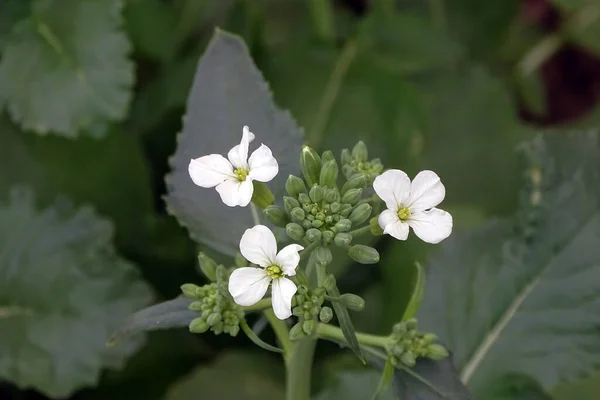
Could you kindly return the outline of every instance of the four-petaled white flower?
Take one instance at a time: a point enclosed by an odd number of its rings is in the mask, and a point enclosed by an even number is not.
[[[248,127],[244,125],[241,143],[232,148],[228,153],[228,159],[218,154],[212,154],[191,160],[188,169],[190,177],[196,185],[206,188],[215,187],[223,202],[229,207],[240,206],[245,207],[250,203],[253,193],[253,180],[264,182],[270,181],[278,174],[278,164],[271,151],[264,143],[248,157],[249,143],[253,141],[255,137]]]
[[[435,208],[445,198],[445,188],[436,173],[427,170],[419,172],[411,183],[407,174],[400,170],[391,169],[380,175],[374,180],[373,187],[378,196],[385,202],[388,209],[382,212],[378,219],[380,227],[388,234],[399,240],[407,240],[410,226],[419,238],[428,243],[438,243],[448,237],[452,230],[453,222],[452,217],[448,212]]]
[[[233,271],[229,279],[229,291],[238,305],[249,306],[258,302],[265,294],[272,281],[272,305],[275,315],[282,320],[291,316],[291,301],[297,290],[296,285],[286,276],[295,276],[295,270],[300,260],[299,251],[303,250],[302,246],[295,244],[288,245],[278,252],[275,236],[270,229],[262,225],[258,225],[245,231],[240,242],[240,252],[250,263],[258,264],[259,268],[251,267],[240,268]]]

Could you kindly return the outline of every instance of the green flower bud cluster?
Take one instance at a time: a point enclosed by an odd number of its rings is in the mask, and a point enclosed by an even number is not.
[[[396,366],[400,363],[410,367],[415,366],[417,357],[425,357],[436,360],[444,359],[449,355],[448,351],[442,346],[436,343],[437,339],[437,335],[430,333],[422,333],[417,330],[417,320],[413,318],[406,321],[395,324],[390,339],[390,343],[385,347],[393,365]]]
[[[379,158],[368,160],[368,150],[366,144],[360,141],[353,147],[352,151],[345,149],[341,151],[342,172],[348,179],[352,176],[358,173],[364,174],[369,185],[371,185],[376,177],[383,171],[383,166]]]
[[[219,289],[220,282],[218,283],[212,283],[201,287],[193,284],[185,284],[181,286],[182,291],[185,296],[196,300],[189,305],[189,309],[194,311],[201,312],[200,316],[192,320],[189,325],[189,330],[194,333],[203,333],[210,330],[216,334],[226,333],[234,337],[238,334],[240,329],[239,325],[244,316],[244,312],[242,308],[234,302]]]
[[[314,332],[317,325],[317,319],[323,322],[329,322],[333,316],[333,311],[328,307],[322,307],[325,297],[325,289],[321,288],[311,291],[306,285],[302,284],[298,286],[298,290],[293,299],[293,307],[292,312],[294,316],[298,317],[298,322],[294,325],[290,331],[290,340],[297,340],[306,336],[311,336]]]

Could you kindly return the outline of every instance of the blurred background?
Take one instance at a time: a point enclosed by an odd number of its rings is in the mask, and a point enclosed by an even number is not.
[[[39,208],[50,205],[58,195],[68,196],[76,206],[89,205],[113,227],[115,251],[137,268],[157,302],[177,297],[182,282],[204,283],[196,268],[197,247],[164,207],[165,174],[169,172],[168,158],[173,155],[196,65],[217,26],[243,37],[281,108],[289,109],[306,132],[306,141],[320,150],[350,148],[360,139],[368,144],[371,157],[380,157],[386,167],[402,168],[411,176],[423,168],[438,172],[448,191],[442,208],[452,212],[457,228],[475,226],[488,218],[510,215],[515,211],[522,177],[517,147],[541,129],[563,130],[597,128],[600,115],[600,7],[597,2],[581,0],[397,0],[90,0],[86,3],[111,4],[110,14],[123,20],[114,30],[103,30],[103,14],[77,14],[72,0],[0,0],[0,104],[5,104],[0,119],[0,204],[6,204],[12,186],[25,183],[34,190]],[[284,368],[276,355],[264,353],[244,337],[193,335],[183,329],[150,333],[145,344],[117,370],[104,370],[100,380],[63,398],[74,399],[156,399],[181,400],[201,398],[282,399]],[[383,257],[378,268],[341,263],[337,265],[343,290],[361,294],[367,301],[366,311],[354,314],[356,329],[385,335],[404,310],[403,294],[414,260],[424,261],[434,247],[411,239],[404,244],[383,237],[375,245]],[[77,94],[67,97],[55,63],[39,63],[44,55],[31,38],[38,34],[57,49],[90,48],[90,62],[119,64],[119,54],[107,47],[112,35],[120,35],[131,44],[128,54],[133,66],[126,95],[117,101],[110,97],[105,118],[70,118],[62,108],[79,104]],[[355,368],[353,359],[333,345],[321,342],[317,351],[315,389],[325,386],[341,368]],[[597,399],[600,392],[600,376],[556,389],[557,399]],[[45,395],[0,381],[0,399],[46,399]],[[56,85],[29,85],[36,67],[39,73],[56,73]],[[51,16],[59,41],[54,41],[37,15]],[[12,328],[0,312],[0,349]],[[23,109],[20,98],[33,95],[36,109]],[[4,357],[11,356],[7,349],[0,351],[0,371]],[[31,37],[26,34],[30,22],[37,27]],[[42,126],[44,112],[49,112],[49,126]]]

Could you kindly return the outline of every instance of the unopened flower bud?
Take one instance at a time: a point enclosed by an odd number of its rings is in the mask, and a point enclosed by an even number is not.
[[[316,242],[321,240],[322,235],[321,231],[315,228],[311,228],[306,231],[305,238],[310,242]]]
[[[412,367],[416,364],[416,360],[412,352],[408,351],[404,353],[403,353],[401,357],[400,356],[400,361],[404,364],[410,367]]]
[[[330,204],[335,202],[339,202],[341,199],[341,197],[337,189],[333,188],[334,189],[329,189],[326,194],[325,197],[326,202]]]
[[[350,230],[352,226],[352,222],[348,219],[341,219],[335,224],[335,228],[337,232],[345,232]]]
[[[448,351],[442,346],[438,344],[430,344],[427,350],[427,357],[428,357],[435,360],[439,360],[447,358],[449,355]]]
[[[322,164],[326,164],[325,163],[335,159],[335,157],[332,151],[328,150],[324,152],[323,151],[321,158]]]
[[[298,199],[302,204],[310,205],[312,203],[310,198],[308,194],[304,193],[300,193],[302,194],[299,194]]]
[[[366,176],[362,173],[356,173],[348,179],[348,180],[343,186],[341,190],[342,195],[344,195],[348,190],[353,189],[365,189],[367,184],[367,180]]]
[[[372,208],[368,203],[362,203],[355,207],[351,213],[348,218],[354,226],[358,226],[367,220],[371,214]]]
[[[383,230],[380,226],[378,222],[378,216],[371,218],[369,222],[370,227],[370,231],[373,236],[380,236],[384,234]]]
[[[191,284],[187,283],[189,284],[184,284],[181,286],[181,290],[183,294],[187,297],[192,298],[197,298],[198,291],[200,287],[194,284]]]
[[[209,280],[213,282],[216,281],[216,275],[217,263],[213,259],[209,257],[204,253],[200,252],[198,256],[199,265],[202,272]]]
[[[335,244],[339,247],[345,248],[349,246],[352,241],[353,237],[350,233],[337,233],[334,239]]]
[[[195,333],[203,333],[207,331],[210,327],[202,318],[203,317],[199,317],[197,318],[196,318],[190,322],[189,327],[190,332]]]
[[[292,341],[298,340],[303,338],[306,336],[303,330],[303,323],[299,322],[296,324],[290,329],[289,334],[289,339]]]
[[[380,258],[379,254],[376,249],[369,246],[361,245],[355,245],[350,248],[348,253],[349,257],[355,261],[362,264],[373,264],[378,263]]]
[[[190,303],[188,307],[189,310],[198,312],[202,312],[204,309],[204,303],[201,301],[195,301],[191,303]]]
[[[222,265],[218,265],[216,271],[217,282],[225,282],[228,280],[229,276],[229,274],[226,268]]]
[[[293,221],[296,222],[302,222],[305,218],[305,213],[303,209],[299,207],[295,207],[290,213],[290,215]]]
[[[332,260],[332,254],[330,249],[326,247],[320,246],[319,246],[313,251],[313,255],[314,259],[317,264],[326,265],[330,264]]]
[[[342,202],[345,203],[349,204],[353,206],[354,205],[359,201],[362,196],[363,190],[359,188],[355,188],[357,189],[351,189],[346,192],[342,197]]]
[[[292,197],[286,196],[283,197],[285,212],[290,213],[294,208],[299,207],[300,207],[300,204],[298,200]]]
[[[305,232],[301,225],[300,225],[296,223],[290,223],[286,225],[286,234],[292,239],[296,241],[300,241],[304,236]]]
[[[307,230],[312,228],[312,220],[314,220],[314,216],[313,218],[305,219],[301,224],[304,229]],[[312,215],[307,216],[310,217],[312,217]]]
[[[338,213],[340,211],[341,205],[340,203],[336,201],[337,202],[332,202],[330,205],[330,211],[333,213]]]
[[[211,326],[215,325],[220,322],[221,322],[221,315],[218,313],[212,313],[207,317],[206,321],[210,327]]]
[[[322,168],[320,172],[320,177],[319,181],[321,185],[327,187],[332,188],[336,187],[337,180],[339,171],[337,163],[334,159],[323,164]]]
[[[328,293],[336,287],[336,280],[334,275],[333,274],[329,274],[325,279],[322,284],[323,288],[325,288]]]
[[[352,158],[360,162],[364,162],[368,161],[368,151],[367,147],[365,143],[361,141],[359,141],[354,147],[352,150]]]
[[[297,198],[300,193],[307,193],[307,189],[303,180],[293,175],[289,175],[289,176],[285,184],[285,188],[288,194],[292,197]]]
[[[302,325],[303,332],[307,335],[312,335],[314,331],[316,325],[314,320],[312,319],[308,319],[304,321]]]
[[[333,312],[331,308],[326,306],[322,308],[319,314],[319,318],[321,322],[326,323],[330,322],[333,317]]]
[[[349,293],[341,295],[339,299],[342,304],[347,308],[354,311],[362,311],[365,306],[365,301],[360,296]]]
[[[352,210],[353,210],[353,206],[350,204],[346,203],[341,205],[341,208],[339,212],[340,216],[344,218],[348,217]]]
[[[301,153],[301,158],[300,163],[302,172],[310,188],[315,184],[318,184],[321,170],[322,162],[317,152],[308,146],[304,146]]]
[[[255,181],[252,181],[253,187],[253,192],[251,200],[253,203],[261,209],[263,209],[270,205],[274,204],[274,196],[270,189],[263,182]]]
[[[322,232],[323,239],[327,244],[334,240],[335,234],[332,230],[326,230]]]
[[[278,206],[270,205],[263,210],[264,215],[265,215],[267,220],[277,227],[284,227],[289,221],[285,210]]]
[[[341,152],[341,157],[340,157],[342,165],[349,164],[351,163],[352,159],[352,157],[350,151],[347,149],[343,149]]]
[[[229,332],[230,336],[235,337],[239,333],[240,329],[239,325],[232,325],[234,326],[230,326]]]
[[[313,185],[315,186],[312,186],[309,192],[309,196],[312,201],[316,203],[319,203],[324,198],[325,194],[325,188],[321,186],[317,185]]]
[[[425,335],[424,333],[423,339],[425,343],[426,344],[430,344],[435,342],[438,338],[438,336],[432,333],[426,333]]]

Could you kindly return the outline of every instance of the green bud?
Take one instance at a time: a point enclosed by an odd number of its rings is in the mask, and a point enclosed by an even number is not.
[[[449,355],[448,351],[442,346],[438,344],[430,344],[427,350],[427,357],[428,357],[435,360],[439,360],[447,358]]]
[[[350,248],[348,253],[349,257],[355,261],[362,264],[374,264],[379,262],[380,258],[379,254],[376,249],[368,246],[362,245],[355,245]]]
[[[347,182],[343,185],[341,192],[343,196],[348,190],[353,189],[365,189],[367,185],[367,180],[366,176],[362,173],[357,173],[350,177]]]
[[[324,221],[322,220],[316,219],[311,223],[312,227],[316,228],[320,228],[324,223]]]
[[[408,331],[413,331],[417,329],[418,322],[416,318],[411,318],[404,322]]]
[[[221,316],[219,313],[213,312],[207,317],[206,322],[209,324],[207,325],[213,326],[220,322],[221,322]]]
[[[217,265],[215,261],[204,253],[200,252],[198,256],[199,265],[202,272],[210,281],[215,282],[216,280],[216,273]]]
[[[337,233],[334,239],[335,244],[339,247],[345,248],[349,246],[352,241],[353,237],[350,233]]]
[[[346,178],[350,178],[355,172],[354,169],[351,164],[345,164],[344,166],[343,164],[342,171],[343,173]]]
[[[326,323],[330,322],[333,317],[333,312],[331,308],[329,307],[323,307],[320,312],[319,314],[319,318],[321,322]]]
[[[325,163],[336,159],[332,151],[328,150],[324,152],[323,153],[321,157],[322,163],[325,164]]]
[[[311,219],[305,219],[301,224],[304,229],[307,230],[312,228],[312,220],[314,220],[314,216],[311,221]],[[309,217],[312,217],[312,215],[309,215]]]
[[[384,233],[383,229],[379,226],[378,220],[378,216],[371,218],[369,222],[370,227],[370,231],[373,236],[380,236],[384,234]]]
[[[426,344],[430,344],[435,342],[438,338],[438,336],[432,333],[426,333],[425,335],[424,333],[423,339],[425,343]]]
[[[412,367],[416,364],[416,360],[412,352],[406,351],[408,352],[403,353],[401,357],[400,356],[400,361],[404,364],[410,367]]]
[[[312,319],[308,319],[304,321],[302,325],[303,332],[307,335],[312,335],[315,329],[316,325],[315,321]]]
[[[363,162],[369,161],[368,160],[368,151],[367,147],[365,143],[361,141],[359,141],[354,147],[352,150],[352,158],[353,158],[358,161]]]
[[[289,339],[292,341],[298,340],[303,338],[306,336],[303,330],[303,324],[299,322],[296,324],[290,329],[289,334]]]
[[[312,186],[309,192],[309,196],[312,201],[316,203],[320,202],[324,198],[325,194],[325,188],[321,186],[317,185],[313,185],[315,186]]]
[[[335,202],[339,202],[341,198],[341,197],[337,189],[333,188],[335,189],[329,189],[326,194],[325,197],[325,201],[330,204]]]
[[[230,327],[230,333],[229,331],[230,336],[235,337],[239,333],[240,329],[239,325],[234,325]]]
[[[319,183],[319,179],[322,163],[320,158],[316,151],[311,148],[307,146],[303,146],[300,163],[302,172],[309,187]]]
[[[351,213],[348,218],[354,226],[358,226],[367,220],[371,214],[372,208],[368,203],[362,203],[355,207],[355,208]]]
[[[302,204],[307,204],[307,205],[312,203],[310,198],[308,194],[304,193],[300,193],[302,194],[299,194],[298,199]]]
[[[285,211],[289,214],[294,208],[299,207],[300,207],[300,205],[299,201],[292,197],[286,196],[283,197]]]
[[[296,223],[290,223],[286,225],[286,234],[292,239],[296,241],[300,241],[304,236],[305,232],[301,225],[300,225]]]
[[[330,249],[326,247],[320,246],[314,250],[312,255],[314,259],[317,264],[327,265],[331,263],[332,261],[332,254]]]
[[[362,311],[365,306],[365,301],[360,296],[349,293],[341,295],[339,299],[342,304],[347,308],[354,311]]]
[[[284,227],[289,221],[285,210],[278,206],[270,205],[263,210],[264,215],[265,215],[267,220],[277,227]]]
[[[210,327],[201,317],[197,317],[199,318],[196,318],[190,322],[189,327],[190,332],[195,333],[202,333],[206,332],[209,328]]]
[[[303,180],[300,178],[290,174],[285,184],[285,188],[288,194],[292,197],[297,198],[300,193],[307,193],[307,189]]]
[[[330,243],[333,239],[334,241],[335,234],[333,231],[329,230],[326,230],[322,232],[322,234],[323,238],[326,243]]]
[[[296,222],[302,222],[305,218],[305,213],[303,209],[299,207],[295,207],[290,213],[290,215],[293,221]]]
[[[340,203],[336,201],[337,202],[332,202],[330,205],[330,211],[333,213],[337,213],[339,212],[341,208],[341,204]]]
[[[350,151],[347,149],[343,149],[341,152],[341,161],[342,165],[349,164],[352,162],[352,157]]]
[[[192,298],[197,298],[197,294],[200,287],[194,284],[191,284],[187,283],[189,284],[184,284],[181,286],[181,290],[183,294],[187,297]]]
[[[336,280],[334,275],[333,274],[329,274],[325,279],[322,284],[323,288],[328,292],[332,291],[336,286]]]
[[[305,238],[310,242],[316,242],[321,240],[322,235],[321,231],[315,228],[311,228],[306,231]]]
[[[270,205],[274,204],[274,195],[270,190],[264,183],[254,180],[252,183],[254,188],[252,197],[251,201],[261,209],[263,209]]]
[[[352,222],[348,219],[341,219],[335,224],[335,228],[337,232],[345,232],[350,230],[352,226]]]
[[[228,280],[229,276],[229,274],[226,268],[222,265],[218,265],[216,270],[217,282],[225,282]]]
[[[200,312],[204,311],[204,303],[201,301],[195,301],[191,303],[190,303],[188,307],[189,310],[193,311]]]
[[[315,219],[317,219],[323,221],[325,220],[325,214],[323,212],[319,212],[315,215]]]
[[[346,203],[352,205],[352,206],[356,204],[360,199],[362,196],[363,190],[359,188],[355,188],[357,189],[349,189],[342,197],[342,203]]]
[[[322,186],[326,186],[332,188],[336,187],[337,180],[339,171],[337,163],[334,159],[325,163],[324,163],[322,168],[320,172],[320,177],[319,181]]]

